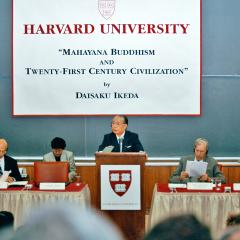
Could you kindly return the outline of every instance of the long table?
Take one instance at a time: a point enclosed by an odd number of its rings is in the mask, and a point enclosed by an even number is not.
[[[0,210],[9,211],[14,214],[14,227],[15,229],[24,224],[25,220],[34,209],[38,208],[43,204],[52,203],[58,201],[67,201],[80,207],[81,208],[86,208],[90,206],[90,193],[88,185],[81,183],[79,187],[74,183],[72,183],[67,186],[65,190],[59,191],[41,191],[36,187],[34,187],[30,190],[26,190],[22,187],[12,187],[5,190],[0,190]]]
[[[205,224],[210,227],[213,237],[217,237],[224,229],[226,225],[226,221],[227,217],[230,212],[240,213],[240,193],[238,192],[224,193],[224,187],[223,185],[220,191],[188,191],[185,189],[179,190],[178,188],[176,193],[171,193],[169,189],[167,184],[156,184],[154,188],[151,210],[150,209],[149,230],[160,221],[168,217],[185,213],[193,213],[200,220]]]

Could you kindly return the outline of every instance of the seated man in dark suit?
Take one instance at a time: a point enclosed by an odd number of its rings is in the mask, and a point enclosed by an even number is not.
[[[11,172],[8,177],[7,180],[7,182],[20,181],[22,180],[18,167],[17,162],[16,160],[6,155],[8,147],[7,141],[4,139],[0,139],[0,177],[3,173],[3,171],[10,171],[11,169]]]
[[[99,147],[98,151],[104,151],[105,147],[109,147],[112,152],[137,152],[144,151],[143,147],[139,139],[137,134],[126,130],[128,125],[128,119],[126,116],[122,115],[116,115],[112,120],[111,126],[112,130],[112,133],[104,135],[104,138],[101,145]]]

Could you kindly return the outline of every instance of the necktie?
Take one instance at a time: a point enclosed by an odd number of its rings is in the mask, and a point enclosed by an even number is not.
[[[123,138],[119,138],[120,152],[122,152],[122,148]]]
[[[3,174],[1,166],[0,167],[0,175],[2,175]]]

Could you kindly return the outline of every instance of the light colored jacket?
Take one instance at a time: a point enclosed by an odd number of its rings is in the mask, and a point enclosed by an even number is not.
[[[63,162],[68,161],[69,163],[69,180],[70,182],[73,181],[73,180],[76,175],[76,169],[74,157],[73,152],[65,150],[64,149],[60,158],[60,161]],[[54,162],[56,161],[53,152],[49,152],[43,156],[43,161],[50,162]]]

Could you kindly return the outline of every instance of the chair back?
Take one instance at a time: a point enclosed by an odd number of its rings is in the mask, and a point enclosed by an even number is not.
[[[37,186],[42,182],[63,182],[67,183],[68,181],[68,175],[69,163],[67,162],[34,162],[34,179],[35,183]]]

